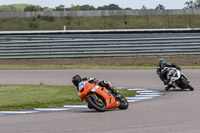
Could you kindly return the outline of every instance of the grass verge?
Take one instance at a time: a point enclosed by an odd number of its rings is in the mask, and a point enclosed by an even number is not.
[[[142,64],[140,63],[138,64],[107,64],[103,65],[101,64],[97,65],[99,64],[77,65],[0,65],[0,70],[54,70],[71,69],[156,69],[157,67],[158,66],[151,64],[147,63]],[[200,69],[200,65],[193,65],[191,66],[181,66],[182,69]]]
[[[47,70],[62,69],[141,69],[145,68],[143,69],[149,69],[147,68],[152,69],[157,67],[155,66],[141,65],[141,66],[133,64],[124,64],[126,65],[120,64],[99,64],[101,65],[95,64],[87,64],[89,65],[83,64],[85,65],[0,65],[0,70],[41,70],[39,69],[43,70]]]
[[[21,18],[17,17],[13,18],[0,18],[0,30],[2,31],[25,30],[62,30],[64,25],[66,25],[68,30],[94,29],[143,29],[162,28],[185,28],[189,26],[191,28],[199,28],[200,26],[199,19],[200,21],[200,15],[146,15],[141,15],[137,16],[131,15],[128,15],[124,16],[104,16],[82,17],[70,17],[72,16],[60,17],[46,16],[27,18]]]
[[[9,111],[18,110],[31,110],[35,108],[36,108],[59,107],[64,105],[83,104],[84,102],[83,103],[79,97],[78,98],[78,93],[75,87],[76,86],[70,85],[0,85],[0,111],[6,111],[11,110]],[[136,95],[137,93],[133,91],[123,90],[118,90],[123,96],[128,97]]]

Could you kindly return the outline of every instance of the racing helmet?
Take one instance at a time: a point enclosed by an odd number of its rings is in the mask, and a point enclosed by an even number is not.
[[[159,65],[167,62],[166,61],[165,59],[159,59],[159,63],[158,61]]]
[[[82,79],[80,75],[76,75],[72,77],[72,82],[77,88],[79,84],[82,80]]]
[[[159,67],[160,65],[163,69],[165,67],[167,63],[165,59],[159,59],[159,63],[158,61]]]

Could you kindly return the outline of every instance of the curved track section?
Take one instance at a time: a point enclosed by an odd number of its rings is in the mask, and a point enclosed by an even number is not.
[[[165,96],[130,104],[128,110],[108,111],[104,113],[100,113],[92,110],[84,109],[78,109],[67,111],[52,112],[18,115],[6,115],[0,116],[0,131],[4,133],[20,133],[24,132],[33,133],[63,133],[72,132],[91,133],[95,132],[100,133],[104,132],[109,133],[115,132],[116,133],[126,133],[132,132],[143,133],[147,132],[152,133],[168,132],[173,133],[196,133],[200,132],[200,112],[199,114],[200,108],[199,103],[200,99],[199,80],[200,70],[183,70],[183,72],[188,77],[195,89],[195,92],[174,90],[167,92]],[[111,81],[114,86],[126,86],[132,88],[147,88],[159,91],[163,91],[163,85],[157,76],[155,70],[58,70],[52,71],[48,70],[38,71],[40,70],[32,71],[0,71],[1,73],[0,77],[1,79],[0,83],[25,84],[39,84],[41,81],[45,84],[71,84],[71,77],[77,73],[83,76],[95,77],[99,79],[106,79]]]
[[[88,108],[87,104],[81,104],[77,105],[64,105],[63,107],[59,107],[43,108],[36,108],[33,110],[26,110],[10,111],[0,111],[0,115],[4,115],[19,114],[24,114],[33,113],[44,112],[55,111],[59,111],[75,109],[79,109]],[[134,102],[150,99],[161,96],[164,94],[160,92],[147,89],[143,89],[129,88],[120,87],[120,89],[126,89],[130,91],[135,91],[140,94],[138,94],[138,95],[130,97],[126,97],[126,99],[127,99],[129,103]]]

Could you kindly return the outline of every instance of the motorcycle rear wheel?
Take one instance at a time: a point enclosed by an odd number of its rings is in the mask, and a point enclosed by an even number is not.
[[[127,100],[124,96],[120,94],[121,96],[120,100],[120,104],[118,108],[122,110],[124,110],[128,108],[129,104]]]
[[[98,99],[103,102],[100,103],[100,104],[96,102],[95,101],[90,95],[86,100],[87,101],[89,106],[97,111],[102,112],[106,111],[106,105],[103,98],[102,97],[97,95]]]

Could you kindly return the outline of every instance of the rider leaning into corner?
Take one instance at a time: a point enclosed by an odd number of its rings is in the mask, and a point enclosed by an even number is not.
[[[160,59],[158,63],[157,70],[157,74],[163,82],[164,84],[165,90],[168,90],[170,87],[174,87],[175,86],[171,86],[167,83],[169,83],[169,79],[167,79],[168,68],[166,67],[171,67],[181,70],[179,66],[175,65],[176,64],[167,63],[165,59]]]
[[[113,96],[117,97],[118,95],[117,91],[114,89],[109,81],[104,81],[106,80],[99,81],[95,78],[89,78],[87,77],[83,78],[82,79],[80,75],[76,75],[72,77],[72,81],[75,86],[76,86],[78,91],[79,91],[79,83],[83,81],[87,81],[92,84],[94,84],[98,83],[99,86],[104,87],[110,91],[113,95]]]

